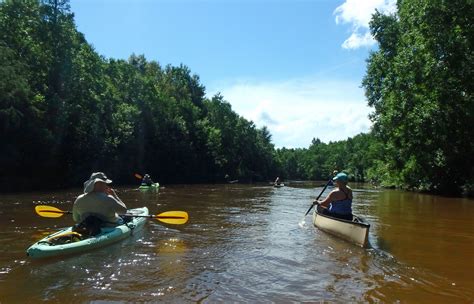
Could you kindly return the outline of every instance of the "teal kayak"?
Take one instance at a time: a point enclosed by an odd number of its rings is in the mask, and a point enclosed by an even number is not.
[[[155,184],[151,184],[150,186],[142,184],[143,185],[140,185],[138,189],[143,190],[158,189],[160,185],[158,184],[160,183],[153,183]]]
[[[125,224],[114,227],[105,227],[101,228],[101,233],[93,237],[82,240],[76,237],[76,233],[72,231],[72,227],[61,230],[42,239],[30,246],[27,250],[27,255],[32,258],[42,258],[79,253],[93,249],[102,247],[129,237],[132,233],[133,230],[142,228],[147,219],[146,217],[134,217],[131,221]],[[148,207],[143,207],[141,208],[131,209],[127,211],[127,214],[145,216],[149,215]],[[70,237],[71,242],[62,244],[54,244],[53,240],[57,239],[63,237]]]

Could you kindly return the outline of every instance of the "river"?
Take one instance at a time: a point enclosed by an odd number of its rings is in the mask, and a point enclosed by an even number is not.
[[[119,195],[129,207],[147,206],[153,214],[171,210],[185,210],[191,218],[187,224],[172,226],[150,219],[143,229],[126,240],[101,249],[79,255],[47,260],[32,260],[24,254],[27,247],[45,235],[73,223],[69,214],[57,219],[38,217],[34,211],[35,204],[47,204],[69,211],[81,189],[44,193],[0,194],[0,303],[31,303],[46,301],[61,303],[108,302],[254,302],[345,302],[352,301],[422,303],[436,302],[469,303],[474,302],[474,199],[450,198],[401,191],[376,189],[365,185],[354,185],[354,212],[370,221],[370,248],[363,249],[313,228],[309,214],[304,220],[304,225],[299,225],[311,202],[323,189],[312,183],[293,182],[282,188],[274,188],[269,185],[171,185],[154,192],[141,192],[129,187],[118,188]]]

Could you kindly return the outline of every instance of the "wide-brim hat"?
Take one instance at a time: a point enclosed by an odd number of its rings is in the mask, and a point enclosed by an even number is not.
[[[89,193],[93,191],[95,183],[99,182],[103,182],[107,184],[108,184],[112,183],[112,180],[108,179],[106,175],[102,172],[94,172],[96,173],[92,173],[90,177],[87,181],[84,182],[84,193]]]

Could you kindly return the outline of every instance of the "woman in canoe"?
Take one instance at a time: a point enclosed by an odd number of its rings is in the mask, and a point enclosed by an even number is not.
[[[100,172],[94,172],[84,184],[84,194],[80,195],[75,201],[73,207],[73,220],[79,224],[75,226],[82,226],[92,234],[100,232],[100,226],[112,226],[123,223],[123,219],[117,214],[124,214],[127,210],[126,206],[117,195],[113,189],[108,186],[113,181],[108,179],[104,173]]]
[[[333,179],[337,187],[337,188],[330,192],[330,193],[324,200],[318,201],[314,201],[313,204],[318,204],[318,212],[329,216],[347,220],[352,220],[352,201],[353,197],[351,188],[347,186],[348,180],[348,175],[340,171]]]

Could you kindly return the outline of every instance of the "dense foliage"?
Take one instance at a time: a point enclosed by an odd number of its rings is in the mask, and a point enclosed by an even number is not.
[[[376,182],[385,186],[428,191],[446,194],[474,193],[474,116],[473,83],[474,59],[472,46],[474,34],[472,19],[474,15],[474,2],[467,0],[398,0],[398,13],[389,16],[378,12],[373,17],[370,25],[372,33],[378,43],[378,50],[372,53],[368,59],[367,72],[363,82],[369,104],[375,111],[370,115],[374,125],[370,134],[362,134],[344,141],[325,144],[316,139],[308,149],[280,149],[276,151],[276,159],[281,171],[292,178],[313,179],[323,179],[334,169],[344,169],[356,180]]]
[[[383,184],[398,187],[427,190],[442,193],[459,193],[463,190],[469,192],[474,184],[474,104],[472,93],[473,89],[474,66],[473,45],[474,29],[472,19],[474,15],[474,3],[469,0],[399,0],[398,5],[398,15],[387,16],[379,13],[374,15],[370,25],[372,33],[379,44],[379,49],[370,55],[366,76],[363,82],[369,103],[375,110],[371,118],[374,123],[373,133],[383,144],[384,153],[374,169]]]
[[[331,142],[327,144],[322,142],[318,139],[314,139],[308,149],[277,149],[275,153],[275,158],[278,168],[278,172],[285,178],[292,179],[315,180],[326,180],[331,177],[334,170],[340,171],[343,170],[348,173],[352,180],[363,182],[372,182],[378,179],[373,169],[376,165],[376,160],[381,158],[380,153],[381,149],[380,144],[371,134],[361,134],[343,141]]]
[[[273,177],[273,165],[271,136],[266,128],[259,129],[252,123],[236,114],[222,96],[217,95],[209,99],[205,97],[205,88],[186,66],[162,66],[141,56],[132,55],[128,60],[106,59],[98,55],[75,26],[73,17],[67,0],[50,0],[44,1],[0,1],[0,138],[2,145],[0,156],[0,188],[7,190],[57,186],[80,185],[92,171],[102,170],[119,182],[133,182],[133,174],[147,172],[160,182],[197,182],[229,179],[260,180]]]
[[[198,76],[193,74],[186,66],[163,66],[142,56],[131,55],[128,60],[107,59],[99,55],[76,28],[68,0],[0,1],[0,139],[0,190],[19,190],[47,187],[77,186],[94,171],[104,171],[116,181],[126,183],[135,182],[134,173],[148,173],[160,183],[219,182],[234,180],[249,181],[273,180],[278,174],[282,179],[326,180],[334,170],[345,170],[353,180],[376,182],[386,186],[433,191],[443,193],[474,192],[474,102],[472,98],[474,61],[472,49],[474,4],[468,0],[399,0],[397,14],[388,16],[377,12],[373,17],[370,28],[380,47],[368,59],[367,73],[363,81],[369,104],[375,110],[371,116],[374,126],[370,134],[361,134],[343,141],[324,143],[315,138],[306,149],[274,149],[268,128],[259,128],[233,111],[220,93],[208,99]]]

